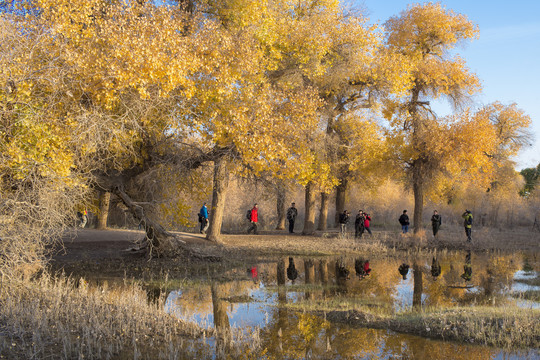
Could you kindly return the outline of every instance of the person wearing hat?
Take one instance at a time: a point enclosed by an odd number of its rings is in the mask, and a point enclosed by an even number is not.
[[[462,216],[464,220],[464,225],[465,231],[467,238],[467,242],[471,242],[472,240],[472,230],[473,216],[470,210],[465,210],[465,211],[462,215]]]

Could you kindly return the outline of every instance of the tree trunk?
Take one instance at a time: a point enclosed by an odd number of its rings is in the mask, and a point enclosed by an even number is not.
[[[329,194],[322,192],[321,195],[321,204],[319,218],[318,226],[318,230],[323,230],[323,231],[327,229],[328,208],[329,204]]]
[[[97,229],[98,229],[102,230],[107,228],[107,223],[109,211],[110,202],[111,194],[110,192],[100,191],[99,194],[99,210],[97,218]]]
[[[213,188],[212,205],[209,217],[209,227],[206,238],[211,241],[218,242],[220,238],[227,190],[229,181],[229,174],[227,168],[227,163],[225,157],[219,157],[214,163],[214,171]]]
[[[417,233],[423,228],[422,223],[423,210],[424,190],[423,178],[422,173],[422,168],[418,161],[413,165],[413,182],[414,204],[414,214],[413,218],[414,226],[414,233]]]
[[[286,223],[286,205],[285,203],[286,199],[286,195],[285,188],[282,182],[278,181],[276,192],[277,204],[276,202],[277,208],[277,221],[276,230],[284,230]]]
[[[128,208],[133,215],[135,219],[139,220],[144,227],[146,235],[147,251],[151,258],[153,250],[156,250],[159,256],[164,245],[169,239],[174,238],[174,235],[169,233],[158,223],[147,217],[142,206],[132,200],[130,196],[118,185],[114,190],[114,194],[117,195]]]
[[[336,204],[335,223],[334,227],[338,227],[339,225],[339,215],[345,210],[345,206],[347,199],[346,197],[347,193],[346,194],[348,187],[348,180],[345,176],[340,180],[340,184],[336,187]]]
[[[314,190],[314,184],[310,182],[306,185],[305,192],[305,214],[304,227],[301,235],[312,235],[315,230],[315,216],[316,208],[315,210],[316,200],[316,194]]]

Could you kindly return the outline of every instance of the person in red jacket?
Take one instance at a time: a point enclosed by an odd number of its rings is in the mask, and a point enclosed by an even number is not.
[[[258,232],[257,228],[258,220],[258,205],[255,203],[253,207],[250,212],[250,219],[249,217],[250,222],[250,226],[247,231],[248,234],[252,232],[253,231],[257,236]]]
[[[369,214],[365,213],[364,214],[364,219],[365,217],[364,224],[364,230],[368,232],[371,236],[372,234],[372,233],[370,229],[370,224],[371,218]]]

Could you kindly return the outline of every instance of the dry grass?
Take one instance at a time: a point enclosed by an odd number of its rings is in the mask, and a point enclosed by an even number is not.
[[[411,326],[418,334],[425,336],[508,348],[540,348],[540,309],[526,311],[514,306],[490,307],[477,307],[473,310],[466,308],[441,309],[425,313],[401,315],[396,321],[398,325],[393,327],[397,329],[403,326],[407,327]]]
[[[147,293],[137,286],[126,286],[122,289],[92,288],[81,278],[78,288],[72,280],[52,280],[47,277],[35,282],[2,283],[0,291],[0,354],[8,358],[75,358],[108,359],[122,354],[131,358],[147,358],[143,355],[148,349],[152,349],[152,358],[184,358],[194,352],[204,351],[204,346],[194,340],[205,336],[208,333],[192,324],[182,322],[163,312],[163,298],[156,304],[148,304]]]
[[[395,313],[381,304],[360,299],[335,298],[326,301],[309,300],[287,305],[290,308],[298,311],[315,313],[325,317],[329,321],[345,323],[351,325],[372,328],[388,329],[430,338],[480,344],[499,347],[507,349],[540,348],[540,309],[530,309],[526,311],[515,306],[484,307],[476,306],[474,308],[462,307],[427,309],[423,312],[411,311]]]

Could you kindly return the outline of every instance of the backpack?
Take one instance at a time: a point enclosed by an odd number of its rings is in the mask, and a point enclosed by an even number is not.
[[[251,220],[251,210],[252,209],[248,210],[246,214],[246,218],[249,220]]]
[[[472,225],[473,221],[472,215],[469,215],[467,218],[466,223],[467,221],[467,225]]]
[[[203,219],[203,217],[199,212],[198,217],[198,222],[201,223],[202,223]]]

